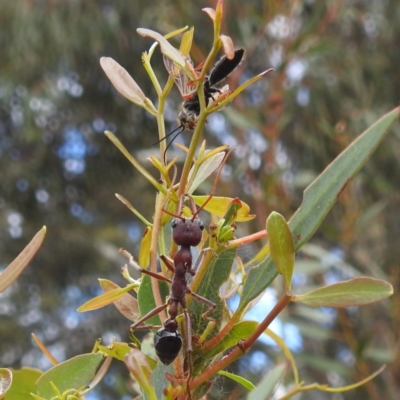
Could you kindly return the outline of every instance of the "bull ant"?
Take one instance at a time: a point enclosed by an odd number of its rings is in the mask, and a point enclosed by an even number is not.
[[[204,227],[203,222],[198,218],[198,214],[211,199],[213,195],[212,194],[198,211],[193,199],[190,195],[183,194],[180,198],[177,215],[170,214],[174,217],[171,224],[173,230],[172,237],[175,243],[180,247],[172,260],[163,255],[160,256],[169,270],[174,274],[171,280],[160,274],[142,269],[140,271],[157,279],[171,283],[171,290],[170,295],[166,303],[155,308],[136,322],[130,326],[131,331],[136,329],[149,329],[155,327],[150,325],[142,325],[145,321],[161,312],[168,307],[169,318],[164,321],[163,326],[156,333],[154,339],[155,349],[158,357],[164,365],[168,365],[174,361],[182,347],[182,338],[178,330],[178,323],[176,319],[179,313],[179,305],[183,310],[186,333],[186,355],[189,367],[189,377],[191,373],[191,364],[190,355],[192,351],[192,333],[190,316],[187,311],[186,300],[186,295],[189,294],[195,298],[200,302],[209,306],[207,311],[201,316],[208,321],[215,321],[207,316],[215,309],[216,304],[190,290],[186,277],[187,273],[194,276],[202,255],[207,249],[203,250],[198,259],[193,269],[191,247],[197,246],[201,240]],[[193,215],[190,219],[182,217],[184,202],[187,197],[190,202],[190,207]]]
[[[193,198],[188,194],[181,195],[178,206],[177,215],[173,214],[164,209],[163,211],[175,218],[171,221],[172,231],[172,239],[180,247],[174,256],[172,260],[164,255],[159,256],[173,275],[171,280],[161,274],[139,268],[141,272],[159,280],[168,282],[171,286],[169,298],[165,303],[155,308],[129,327],[130,331],[157,328],[153,325],[143,325],[144,322],[168,307],[169,317],[163,322],[163,326],[155,333],[154,340],[156,353],[163,365],[169,365],[176,359],[182,347],[182,337],[178,330],[177,317],[181,307],[184,317],[186,343],[185,362],[185,373],[187,373],[187,382],[189,382],[192,372],[192,362],[191,358],[192,348],[192,326],[190,317],[187,310],[186,295],[190,295],[209,308],[202,314],[202,318],[210,323],[215,322],[213,318],[207,316],[216,309],[216,304],[209,300],[193,292],[189,287],[186,274],[194,276],[202,258],[206,251],[211,251],[216,258],[216,253],[210,247],[201,251],[194,267],[192,269],[192,257],[191,248],[200,244],[204,227],[203,223],[198,216],[214,195],[222,169],[233,150],[229,150],[221,163],[210,194],[201,207],[197,209]],[[184,204],[186,199],[190,200],[191,218],[186,218],[182,216]],[[129,252],[121,251],[130,258]],[[176,171],[172,182],[175,182]],[[187,388],[190,397],[189,386]]]

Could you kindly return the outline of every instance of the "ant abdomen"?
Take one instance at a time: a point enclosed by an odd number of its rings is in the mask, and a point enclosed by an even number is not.
[[[168,365],[172,363],[178,355],[181,349],[182,345],[182,338],[178,331],[174,331],[172,332],[163,327],[156,332],[154,337],[154,341],[156,353],[161,362],[165,365]]]

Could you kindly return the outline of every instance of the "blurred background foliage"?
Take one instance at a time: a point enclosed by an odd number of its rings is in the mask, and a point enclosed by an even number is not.
[[[153,212],[154,191],[103,135],[105,128],[115,132],[129,150],[150,167],[145,157],[158,154],[156,121],[114,91],[99,65],[100,56],[111,56],[131,73],[148,97],[155,100],[155,94],[139,58],[152,42],[135,34],[136,27],[146,27],[165,33],[186,25],[195,26],[195,42],[191,53],[196,65],[204,59],[212,42],[212,24],[201,8],[216,5],[206,1],[70,0],[17,0],[0,2],[0,230],[1,268],[6,266],[44,224],[49,230],[43,247],[16,284],[0,296],[0,365],[18,367],[24,365],[47,369],[50,365],[30,340],[30,332],[38,334],[59,361],[90,350],[96,338],[127,340],[128,322],[112,307],[80,315],[75,310],[88,299],[100,293],[96,278],[103,277],[124,285],[119,269],[126,262],[117,255],[120,246],[136,254],[144,226],[113,195],[120,193],[150,220]],[[312,1],[230,0],[225,3],[224,33],[247,50],[246,60],[229,79],[230,87],[272,66],[277,70],[248,90],[224,111],[210,117],[204,136],[209,146],[224,142],[236,147],[217,192],[245,200],[258,217],[254,223],[241,226],[240,235],[264,228],[269,211],[276,210],[289,218],[301,203],[303,190],[357,135],[399,103],[400,73],[400,4],[395,0]],[[354,180],[347,187],[319,230],[298,257],[295,291],[304,291],[314,285],[330,283],[360,274],[386,279],[395,286],[395,296],[382,304],[336,312],[293,306],[280,318],[278,332],[290,342],[300,366],[301,379],[334,385],[350,384],[377,369],[383,362],[389,365],[377,379],[357,391],[341,395],[306,393],[302,399],[396,399],[400,390],[400,304],[399,293],[400,225],[400,129],[398,124]],[[238,371],[256,383],[281,355],[271,344],[260,342],[255,350],[236,365]],[[124,367],[107,376],[101,389],[90,398],[102,399],[131,398],[127,374]],[[215,398],[244,398],[245,393],[219,378],[214,387]],[[175,127],[181,100],[175,88],[166,109],[167,131]],[[168,78],[159,54],[154,54],[153,65],[162,82]],[[255,247],[243,252],[243,257],[254,255]],[[189,132],[178,138],[188,145]]]

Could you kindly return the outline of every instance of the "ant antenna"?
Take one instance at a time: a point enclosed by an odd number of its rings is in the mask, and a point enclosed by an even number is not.
[[[178,135],[184,131],[185,127],[182,125],[179,126],[179,127],[175,129],[170,133],[163,138],[162,140],[166,139],[168,137],[173,133],[174,133],[179,129],[180,129],[177,134],[176,134],[168,144],[165,149],[163,159],[164,157],[164,163],[166,166],[166,157],[167,151]]]

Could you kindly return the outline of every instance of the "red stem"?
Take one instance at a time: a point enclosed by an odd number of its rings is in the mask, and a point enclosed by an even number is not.
[[[267,316],[258,326],[256,330],[246,339],[238,343],[234,350],[220,360],[220,361],[209,368],[201,375],[192,381],[190,383],[190,389],[193,389],[210,379],[218,372],[229,365],[248,351],[249,349],[263,332],[267,329],[270,324],[290,302],[293,296],[291,292],[286,292]]]

